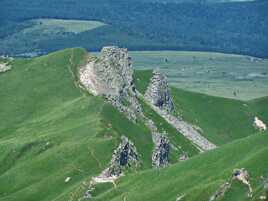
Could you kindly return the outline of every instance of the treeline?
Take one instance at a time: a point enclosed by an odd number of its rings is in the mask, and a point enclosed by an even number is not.
[[[105,0],[34,0],[25,0],[21,1],[13,0],[0,0],[0,40],[8,34],[10,34],[10,30],[24,28],[17,25],[14,28],[6,26],[8,20],[10,23],[23,21],[28,19],[45,18],[80,19],[98,20],[110,25],[109,28],[101,28],[92,32],[88,32],[84,33],[80,36],[71,36],[68,40],[59,42],[55,41],[48,41],[48,43],[56,42],[59,47],[82,46],[89,49],[99,49],[102,45],[109,44],[115,44],[122,45],[134,50],[145,49],[155,50],[160,49],[189,50],[197,50],[216,51],[232,53],[246,54],[263,57],[268,57],[268,2],[263,0],[252,2],[208,4],[204,3],[182,3],[178,4],[170,3],[145,3],[137,0],[127,1],[119,0],[115,1]],[[39,44],[46,50],[55,48]],[[79,38],[83,38],[83,42],[79,42]]]

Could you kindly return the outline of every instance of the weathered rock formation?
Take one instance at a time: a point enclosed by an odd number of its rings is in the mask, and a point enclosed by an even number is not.
[[[86,66],[82,67],[80,70],[80,80],[83,85],[90,91],[95,95],[116,96],[120,96],[123,91],[131,87],[133,78],[132,79],[133,74],[133,70],[131,66],[131,60],[126,49],[115,47],[104,47],[101,52],[99,58],[95,57],[90,57],[88,62]]]
[[[249,175],[248,171],[243,168],[241,169],[235,169],[233,172],[233,178],[231,179],[236,180],[240,181],[240,182],[248,187],[248,197],[252,197],[253,190],[252,189],[249,179]]]
[[[132,142],[127,138],[123,136],[122,138],[121,136],[121,142],[118,147],[114,152],[112,158],[112,159],[108,168],[105,172],[106,176],[119,176],[122,172],[124,168],[132,167],[133,168],[138,168],[139,164],[138,154],[136,148]]]
[[[152,163],[153,167],[159,168],[168,166],[169,160],[169,156],[170,146],[168,138],[164,135],[155,133],[153,137],[153,140],[155,144],[155,147],[152,156]]]
[[[146,117],[144,117],[145,125],[149,128],[151,132],[152,138],[154,145],[154,149],[152,155],[152,166],[156,168],[160,168],[165,167],[168,165],[169,161],[169,157],[170,147],[171,149],[170,143],[168,139],[167,134],[166,132],[162,133],[159,132],[157,127],[154,122],[150,119]]]
[[[127,138],[128,137],[123,136],[121,138],[121,142],[117,148],[114,152],[111,160],[108,167],[104,170],[103,170],[101,174],[97,176],[92,178],[89,185],[87,190],[84,195],[84,198],[88,199],[92,198],[92,193],[94,190],[94,186],[99,183],[113,183],[116,188],[116,184],[115,181],[122,175],[124,170],[128,168],[134,168],[134,169],[138,168],[140,164],[138,154],[136,148],[132,142]]]
[[[162,74],[157,71],[154,71],[148,87],[145,94],[145,98],[154,105],[162,110],[169,111],[167,112],[172,112],[174,109],[174,107],[171,96],[169,91],[168,84],[166,76]]]
[[[0,73],[3,73],[7,71],[11,70],[11,66],[7,65],[9,64],[4,63],[0,63]]]
[[[254,117],[254,119],[253,126],[260,131],[264,131],[267,130],[267,127],[265,123],[257,117]]]
[[[171,112],[174,110],[174,106],[172,100],[169,90],[166,76],[156,71],[155,70],[152,77],[148,87],[145,94],[145,99],[157,113],[161,116],[179,132],[196,145],[199,150],[202,151],[210,150],[216,148],[216,146],[201,135],[196,127],[184,121],[180,118],[175,117]],[[141,94],[138,95],[142,96]]]
[[[221,185],[217,191],[210,197],[209,201],[212,201],[221,200],[221,198],[223,198],[225,194],[232,186],[232,182],[236,180],[240,182],[248,187],[248,197],[252,197],[253,189],[252,191],[251,185],[249,179],[249,175],[247,171],[243,168],[241,169],[234,169],[233,172],[232,176],[228,181]]]
[[[86,65],[82,67],[79,72],[80,79],[80,83],[90,92],[94,95],[101,95],[108,99],[118,110],[125,113],[130,120],[136,120],[137,116],[141,113],[141,108],[136,97],[135,87],[133,83],[133,71],[132,66],[131,59],[128,55],[127,49],[112,46],[110,47],[104,47],[100,53],[100,57],[96,57],[90,56]]]

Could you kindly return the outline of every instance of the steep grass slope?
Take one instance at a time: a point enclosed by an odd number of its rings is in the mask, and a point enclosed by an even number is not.
[[[115,190],[111,189],[111,185],[102,185],[97,187],[94,193],[96,199],[106,200],[117,199],[128,191],[130,196],[127,200],[150,200],[158,195],[160,200],[167,200],[174,197],[177,190],[173,190],[169,193],[158,194],[169,188],[171,184],[178,185],[185,181],[185,189],[189,184],[192,188],[188,190],[198,194],[206,185],[198,186],[201,179],[195,180],[195,174],[204,173],[203,178],[210,173],[205,170],[219,171],[217,164],[227,168],[223,175],[229,175],[232,164],[244,157],[245,161],[255,159],[256,165],[262,153],[266,151],[266,136],[249,138],[248,139],[204,155],[196,157],[197,151],[186,139],[179,135],[159,116],[143,103],[144,113],[156,122],[156,126],[167,131],[172,144],[180,149],[171,151],[171,163],[177,162],[180,153],[185,151],[195,158],[181,165],[172,166],[166,170],[153,172],[148,171],[151,167],[151,156],[153,148],[152,137],[147,127],[140,121],[133,123],[100,97],[94,97],[79,88],[76,75],[78,66],[82,65],[88,53],[81,49],[68,49],[33,59],[17,59],[11,62],[13,70],[0,74],[0,201],[55,201],[76,200],[83,195],[92,176],[98,175],[108,164],[111,158],[113,151],[117,146],[122,135],[127,136],[136,146],[142,165],[140,169],[143,173],[128,171],[126,175],[136,176],[133,181],[128,176],[119,182],[119,188]],[[180,114],[191,122],[197,119],[204,119],[202,112],[208,110],[200,103],[205,103],[209,106],[221,109],[221,101],[214,97],[206,97],[210,102],[204,101],[203,95],[173,90],[176,106]],[[227,128],[234,129],[234,125],[226,121],[224,125],[214,125],[214,121],[204,121],[201,125],[205,136],[215,139],[212,131]],[[152,74],[151,70],[135,72],[135,82],[139,91],[144,92]],[[248,109],[257,113],[262,119],[267,120],[267,115],[265,107],[267,99],[260,99],[248,103]],[[246,131],[245,135],[238,132],[228,136],[228,141],[248,135],[255,130],[248,130],[240,122],[239,126]],[[223,137],[216,135],[215,142],[222,143]],[[214,115],[219,114],[215,111],[206,115],[214,120]],[[176,178],[184,178],[182,171],[186,171],[184,180],[178,182]],[[214,190],[220,182],[219,179],[210,189]],[[136,190],[142,189],[143,194],[136,196]],[[158,179],[163,179],[161,186],[156,186]],[[230,111],[237,112],[236,107],[230,106]],[[215,179],[209,176],[208,186]],[[234,155],[233,159],[225,157],[225,151],[229,156]],[[222,113],[224,118],[229,118],[228,113]],[[152,185],[152,191],[144,191]],[[230,100],[230,105],[237,103]],[[182,96],[178,92],[187,94]],[[262,165],[258,165],[261,172]],[[69,182],[64,181],[69,177]],[[224,99],[224,104],[228,100]],[[194,113],[195,109],[199,113]],[[189,198],[194,200],[194,196]],[[237,151],[237,155],[233,153]],[[150,182],[154,182],[153,186]]]
[[[133,125],[113,110],[113,116],[121,119],[131,127],[127,130],[121,125],[107,125],[112,107],[99,98],[86,95],[75,85],[75,69],[87,54],[84,50],[76,49],[70,49],[38,58],[26,60],[15,60],[13,64],[13,70],[0,75],[1,112],[0,135],[0,200],[28,200],[50,200],[59,199],[63,196],[74,196],[70,192],[84,181],[100,173],[107,165],[111,157],[113,149],[117,146],[120,135],[130,135],[135,136],[134,142],[137,143],[138,150],[142,153],[141,157],[144,162],[144,167],[150,167],[151,136],[143,125]],[[67,177],[72,177],[69,183],[64,182]],[[116,130],[118,126],[122,130]]]
[[[209,200],[209,197],[218,189],[220,185],[229,180],[232,174],[233,169],[238,168],[244,168],[250,173],[250,182],[254,191],[252,200],[259,200],[259,196],[263,193],[263,177],[268,177],[268,172],[267,168],[268,164],[268,132],[257,134],[234,142],[212,151],[199,155],[181,163],[173,165],[160,171],[156,170],[151,170],[142,172],[135,175],[130,175],[120,179],[118,187],[114,189],[110,189],[93,199],[99,201],[104,200],[117,201],[121,200],[142,201],[174,201],[180,196],[185,196],[183,200],[191,201],[204,200]],[[234,201],[246,201],[250,200],[247,196],[247,187],[238,182],[234,182],[232,187],[225,195],[223,200]]]
[[[67,194],[84,179],[101,171],[110,160],[111,152],[116,143],[115,138],[100,138],[96,135],[103,130],[100,114],[103,106],[103,101],[97,98],[86,98],[75,85],[74,78],[72,75],[72,68],[77,65],[82,61],[85,54],[84,50],[66,50],[54,54],[30,60],[15,60],[12,71],[0,75],[1,110],[0,115],[1,120],[0,127],[0,200],[28,200],[52,200]],[[71,177],[70,183],[63,183],[67,177]]]
[[[141,169],[151,168],[151,156],[153,148],[152,137],[148,128],[141,122],[133,123],[100,97],[93,97],[78,87],[76,74],[78,66],[82,65],[88,53],[81,49],[68,49],[62,51],[31,59],[17,59],[12,62],[12,70],[5,73],[0,74],[0,190],[0,201],[33,201],[40,200],[44,201],[59,200],[75,200],[82,196],[85,192],[91,177],[97,175],[106,168],[111,158],[113,151],[119,143],[120,136],[125,135],[135,144],[142,164]],[[182,146],[183,150],[172,152],[171,162],[177,162],[178,156],[181,151],[188,151],[192,156],[198,152],[190,142],[178,136],[174,144]],[[64,182],[69,176],[71,181]],[[158,123],[164,122],[161,118]]]
[[[171,87],[171,90],[175,106],[179,116],[180,116],[185,120],[199,127],[203,130],[202,134],[214,143],[221,145],[230,142],[235,139],[242,138],[256,132],[256,130],[253,126],[253,120],[256,115],[266,122],[268,121],[268,112],[266,108],[268,108],[268,98],[263,98],[250,101],[242,101],[211,96],[187,91]],[[152,75],[152,70],[146,70],[144,71],[136,71],[135,83],[138,89],[143,93],[144,93],[148,84],[149,80]]]

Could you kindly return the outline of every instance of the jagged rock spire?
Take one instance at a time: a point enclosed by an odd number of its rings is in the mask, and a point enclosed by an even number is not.
[[[169,141],[167,137],[167,136],[161,134],[155,133],[153,137],[153,139],[155,144],[155,148],[152,155],[152,163],[153,167],[159,168],[168,166],[169,160],[169,156],[170,146]]]
[[[114,152],[110,164],[109,168],[106,170],[106,174],[108,174],[108,176],[119,176],[122,172],[123,169],[127,167],[137,168],[139,166],[139,162],[138,155],[136,148],[134,145],[134,143],[130,141],[127,137],[123,136],[121,138],[121,142],[118,147]]]
[[[85,66],[80,69],[80,82],[91,92],[95,95],[118,96],[126,89],[130,88],[133,82],[133,72],[131,60],[128,54],[127,49],[123,48],[119,48],[115,46],[110,46],[108,47],[104,47],[101,51],[99,58],[95,57],[90,57],[88,62]]]
[[[174,109],[174,107],[171,96],[169,91],[167,79],[165,75],[156,70],[155,70],[151,79],[148,87],[145,94],[145,98],[149,101],[154,105],[162,110],[166,110],[168,112],[172,112]]]

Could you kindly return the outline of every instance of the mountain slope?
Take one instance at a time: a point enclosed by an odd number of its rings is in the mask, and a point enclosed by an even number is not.
[[[266,105],[268,105],[267,97],[250,101],[239,101],[237,100],[210,96],[203,94],[195,93],[172,87],[171,90],[175,106],[179,116],[202,129],[202,134],[214,143],[220,145],[230,142],[235,139],[246,137],[257,131],[253,125],[254,116],[260,117],[263,121],[267,122],[268,114],[266,110]],[[137,88],[143,93],[144,93],[152,75],[152,70],[146,70],[144,71],[136,71],[136,75],[135,80]]]
[[[0,116],[1,120],[0,125],[0,200],[5,201],[56,200],[81,197],[87,189],[91,177],[96,176],[106,168],[112,156],[113,150],[118,146],[121,136],[126,136],[133,142],[137,149],[141,163],[141,169],[151,168],[151,156],[153,148],[152,136],[148,128],[141,122],[133,123],[102,98],[90,95],[78,86],[76,74],[78,67],[82,65],[88,55],[83,49],[68,49],[62,51],[31,59],[16,59],[11,62],[12,70],[0,74],[0,92],[1,98],[0,102],[1,108]],[[182,150],[171,150],[171,163],[177,162],[179,153],[186,150],[190,156],[198,153],[197,149],[188,141],[173,131],[174,144],[182,146]],[[164,122],[160,118],[159,123]],[[65,181],[68,177],[71,181]]]
[[[232,143],[212,151],[197,156],[185,162],[173,165],[161,171],[153,170],[146,171],[135,175],[130,175],[120,179],[119,183],[117,188],[111,189],[97,196],[95,200],[108,200],[115,201],[124,200],[138,201],[142,200],[151,201],[172,201],[181,196],[186,195],[183,199],[189,201],[204,200],[208,200],[219,187],[219,186],[228,181],[232,174],[233,169],[238,168],[245,168],[250,173],[250,180],[254,192],[253,199],[247,199],[247,188],[238,182],[234,182],[231,190],[227,192],[223,200],[236,201],[258,200],[262,192],[264,179],[263,181],[262,177],[268,177],[268,172],[267,168],[268,162],[267,158],[268,150],[268,137],[267,132],[249,137]]]
[[[99,175],[108,165],[114,151],[120,142],[121,136],[125,136],[131,140],[136,147],[141,164],[140,168],[134,170],[130,168],[125,173],[126,177],[119,181],[119,189],[112,189],[114,185],[108,184],[97,185],[93,195],[96,199],[106,200],[119,199],[120,194],[129,192],[132,200],[150,200],[158,195],[161,200],[165,195],[153,194],[157,191],[171,187],[167,183],[182,185],[176,178],[182,177],[184,169],[186,171],[185,184],[195,186],[190,191],[200,193],[202,189],[197,182],[187,179],[197,173],[196,168],[201,167],[199,173],[210,167],[217,167],[215,171],[217,176],[219,170],[219,166],[229,168],[223,175],[229,175],[230,171],[241,157],[258,162],[259,158],[265,159],[266,149],[266,137],[265,133],[239,141],[234,144],[196,157],[198,150],[159,115],[154,112],[148,105],[140,100],[145,114],[155,122],[157,127],[166,131],[172,146],[169,160],[171,164],[180,163],[169,168],[154,172],[148,171],[152,166],[152,153],[154,146],[151,133],[143,121],[139,120],[135,123],[127,119],[125,115],[117,110],[102,97],[92,96],[79,86],[77,75],[78,68],[85,63],[89,55],[84,49],[69,49],[44,56],[30,59],[16,59],[11,62],[11,70],[0,74],[0,108],[0,201],[34,201],[39,200],[46,201],[77,200],[84,196],[92,177]],[[242,112],[243,121],[250,121],[244,115],[243,107],[236,107],[240,102],[207,96],[201,94],[172,90],[175,106],[187,121],[195,123],[195,119],[209,118],[214,119],[214,115],[219,115],[215,110],[204,118],[201,113],[206,110],[205,106],[210,105],[219,109],[228,102],[230,112]],[[238,124],[245,133],[243,135],[237,130],[228,135],[228,140],[221,142],[224,138],[220,135],[213,138],[212,131],[223,129],[225,125],[230,129],[237,129],[237,125],[227,122],[216,126],[214,121],[200,121],[200,127],[204,130],[203,134],[221,144],[252,134],[254,130],[247,125]],[[144,93],[152,73],[151,71],[136,71],[135,76],[135,82],[138,89]],[[265,107],[267,98],[249,102],[249,108],[266,121],[267,115]],[[143,190],[143,195],[136,196],[136,189],[143,188],[147,188],[151,181],[158,179],[154,174],[159,174],[163,180],[159,186],[152,185],[152,191],[147,193]],[[185,163],[181,163],[178,158],[183,153],[187,153],[192,159]],[[166,198],[173,198],[175,194],[180,193],[174,190]],[[222,118],[230,118],[229,113],[222,113]],[[194,113],[190,108],[198,110],[198,114]],[[211,186],[213,192],[218,185]],[[135,175],[134,181],[128,179]],[[226,157],[234,155],[233,159]],[[262,172],[262,165],[258,166]],[[213,183],[214,177],[209,181]],[[248,155],[244,155],[247,150]]]

